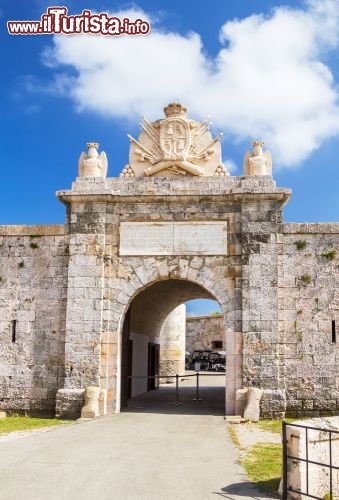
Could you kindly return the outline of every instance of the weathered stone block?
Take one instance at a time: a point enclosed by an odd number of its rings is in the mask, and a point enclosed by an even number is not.
[[[247,402],[244,413],[244,419],[249,420],[253,422],[257,422],[260,417],[260,400],[263,392],[261,389],[250,387],[247,393]]]
[[[284,418],[287,406],[286,393],[285,389],[265,389],[262,394],[260,403],[261,411],[260,413],[263,418]]]
[[[85,389],[59,389],[56,396],[56,408],[55,412],[57,418],[68,419],[75,419],[79,418],[81,413],[81,409],[83,406],[85,397],[84,395]]]
[[[95,418],[99,416],[99,404],[100,388],[98,387],[90,386],[85,389],[85,403],[81,411],[81,418]]]

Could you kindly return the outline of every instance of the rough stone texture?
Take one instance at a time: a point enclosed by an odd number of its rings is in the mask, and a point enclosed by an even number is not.
[[[65,369],[64,349],[65,327],[66,289],[68,258],[67,238],[63,226],[1,226],[0,232],[0,408],[10,412],[46,415],[54,415],[56,391],[64,384]]]
[[[260,415],[260,400],[263,392],[261,389],[250,387],[247,393],[247,403],[244,412],[244,419],[249,421],[255,422],[259,421]]]
[[[56,418],[69,419],[75,419],[79,418],[81,414],[81,410],[84,404],[85,398],[85,389],[59,389],[56,396],[55,413]]]
[[[216,351],[221,351],[225,349],[225,322],[222,315],[213,315],[209,316],[186,317],[186,351],[191,352],[195,349],[213,349]],[[213,342],[216,341],[222,342],[222,346],[217,348],[213,348]]]
[[[286,397],[286,393],[285,389],[267,389],[263,391],[260,402],[260,415],[266,418],[276,418],[281,419],[285,418],[287,403]]]
[[[311,415],[318,416],[337,411],[339,407],[338,365],[339,359],[338,343],[339,325],[338,311],[339,307],[339,269],[338,265],[339,245],[339,224],[285,224],[284,228],[282,252],[279,269],[279,330],[280,355],[284,365],[280,367],[280,377],[284,382],[286,388],[287,406],[287,416]],[[335,321],[335,334],[337,338],[332,338],[333,321]]]
[[[282,224],[282,208],[290,196],[289,189],[276,187],[270,175],[249,177],[103,178],[78,178],[69,191],[59,191],[58,197],[67,207],[66,226],[0,226],[0,410],[35,413],[80,417],[84,390],[89,386],[97,386],[106,393],[99,413],[120,411],[122,342],[124,328],[134,345],[132,366],[147,377],[147,349],[150,344],[159,344],[161,328],[171,311],[187,300],[211,297],[219,302],[225,322],[223,337],[227,354],[226,414],[234,414],[236,410],[236,391],[246,386],[264,390],[261,405],[261,416],[279,416],[285,411],[291,415],[306,415],[339,410],[338,344],[333,337],[333,321],[338,322],[339,295],[338,276],[339,224]],[[121,222],[151,222],[207,222],[224,220],[227,224],[227,255],[120,255],[119,231]],[[129,316],[129,325],[123,320]]]

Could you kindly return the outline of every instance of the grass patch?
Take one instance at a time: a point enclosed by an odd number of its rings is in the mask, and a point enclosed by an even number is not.
[[[272,494],[277,495],[281,477],[282,455],[282,446],[279,444],[263,444],[259,443],[252,448],[242,460],[242,463],[249,478],[259,488]]]
[[[59,424],[69,423],[66,421],[55,419],[36,418],[24,416],[10,416],[0,420],[0,434],[6,434],[11,432],[20,431],[31,430],[33,429],[61,425]]]
[[[274,433],[280,434],[282,430],[282,420],[260,420],[256,425],[262,430]],[[287,418],[283,420],[288,423],[291,423],[297,419]]]

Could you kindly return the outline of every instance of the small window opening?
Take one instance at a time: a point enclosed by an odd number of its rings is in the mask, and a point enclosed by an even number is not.
[[[16,326],[17,320],[13,320],[12,323],[12,343],[15,343],[16,341]]]
[[[336,343],[336,329],[335,320],[332,320],[332,343]]]
[[[221,341],[212,341],[212,348],[215,349],[219,348],[220,350],[223,346],[223,342]]]

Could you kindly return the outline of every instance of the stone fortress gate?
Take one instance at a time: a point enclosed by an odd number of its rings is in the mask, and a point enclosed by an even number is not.
[[[253,151],[245,154],[243,177],[229,175],[221,161],[220,136],[212,138],[207,121],[198,122],[187,117],[186,107],[174,102],[165,108],[165,117],[152,123],[144,118],[139,139],[131,138],[130,157],[119,178],[107,178],[107,161],[105,153],[98,154],[98,143],[88,143],[88,153],[80,155],[78,177],[70,190],[59,191],[57,195],[67,208],[66,225],[50,226],[0,226],[0,410],[72,417],[80,416],[86,388],[93,387],[92,396],[99,399],[99,414],[119,412],[128,397],[155,388],[143,378],[128,383],[127,375],[172,374],[184,370],[184,302],[196,298],[217,299],[225,319],[224,345],[226,350],[225,413],[229,415],[243,413],[247,388],[261,388],[261,415],[267,417],[335,412],[339,409],[337,327],[339,305],[338,266],[339,224],[283,224],[282,211],[291,194],[289,189],[277,187],[272,177],[272,160],[260,141],[253,141]]]

